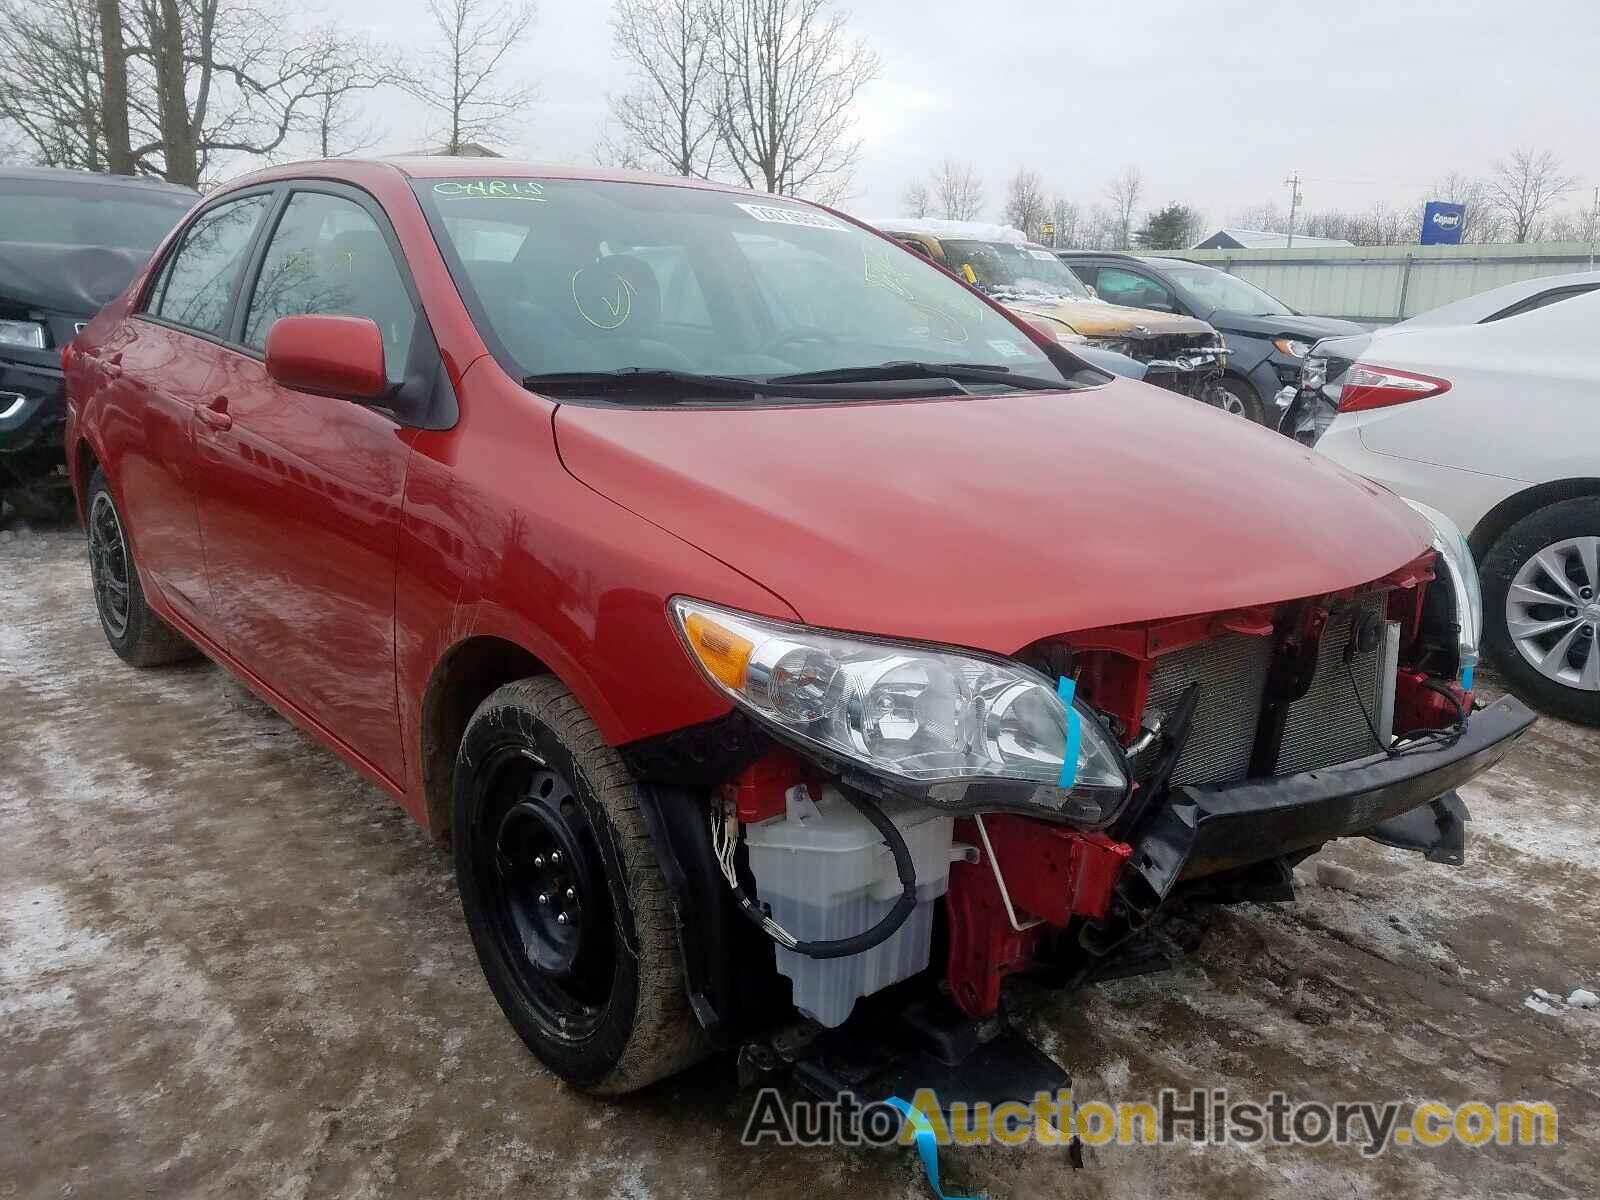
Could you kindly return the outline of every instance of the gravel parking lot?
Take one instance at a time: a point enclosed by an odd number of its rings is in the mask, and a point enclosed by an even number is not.
[[[518,1043],[483,984],[459,913],[447,858],[383,796],[208,664],[145,673],[125,667],[105,646],[93,611],[80,535],[53,530],[0,545],[0,1196],[705,1196],[927,1195],[910,1154],[741,1148],[747,1102],[720,1061],[618,1105],[592,1101],[555,1082]],[[1030,1019],[1035,1036],[1076,1076],[1078,1099],[1142,1098],[1162,1087],[1227,1087],[1238,1098],[1443,1100],[1550,1099],[1562,1115],[1558,1147],[1395,1149],[1369,1161],[1353,1148],[1192,1146],[1092,1150],[1081,1172],[1050,1148],[952,1150],[943,1155],[948,1189],[1007,1196],[1423,1197],[1592,1195],[1600,1164],[1600,1011],[1524,1003],[1537,987],[1562,998],[1580,986],[1600,991],[1595,905],[1600,885],[1600,733],[1544,719],[1500,768],[1465,794],[1473,814],[1467,866],[1453,871],[1362,842],[1337,845],[1301,868],[1311,884],[1292,906],[1230,910],[1183,969],[1054,999]]]

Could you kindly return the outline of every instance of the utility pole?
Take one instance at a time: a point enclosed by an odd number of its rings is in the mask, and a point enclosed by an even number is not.
[[[1590,250],[1588,267],[1590,271],[1594,271],[1596,241],[1600,239],[1600,186],[1594,189],[1594,197],[1590,221]]]
[[[1291,190],[1286,248],[1292,248],[1296,214],[1298,208],[1302,201],[1300,188],[1301,180],[1297,172],[1283,182],[1292,189]]]

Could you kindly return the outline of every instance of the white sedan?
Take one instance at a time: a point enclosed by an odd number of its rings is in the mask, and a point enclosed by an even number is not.
[[[1482,573],[1486,647],[1517,691],[1553,713],[1600,725],[1600,364],[1600,292],[1589,287],[1488,321],[1465,313],[1466,325],[1421,321],[1378,331],[1361,345],[1339,383],[1337,415],[1317,444],[1317,450],[1354,471],[1447,514],[1466,532]]]

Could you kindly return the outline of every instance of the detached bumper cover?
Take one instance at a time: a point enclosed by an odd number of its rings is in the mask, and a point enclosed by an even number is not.
[[[1471,716],[1466,730],[1453,742],[1431,749],[1416,748],[1394,756],[1374,756],[1336,767],[1227,786],[1178,786],[1138,843],[1129,864],[1159,898],[1165,898],[1179,880],[1203,877],[1314,847],[1333,838],[1374,833],[1390,844],[1404,844],[1403,839],[1382,836],[1397,827],[1396,819],[1448,796],[1451,791],[1496,764],[1536,719],[1533,711],[1509,695]]]

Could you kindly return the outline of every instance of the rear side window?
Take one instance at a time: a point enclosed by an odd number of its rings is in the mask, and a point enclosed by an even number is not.
[[[416,324],[416,313],[384,233],[363,206],[343,197],[315,192],[297,192],[291,198],[269,242],[249,304],[244,331],[245,345],[263,350],[272,324],[282,316],[317,314],[350,315],[370,318],[378,325],[383,337],[387,372],[392,383],[403,378]]]
[[[269,195],[254,195],[220,205],[202,214],[185,233],[180,247],[168,262],[147,310],[164,319],[200,332],[222,335],[234,289],[242,272],[256,228],[270,205]]]
[[[1488,323],[1534,311],[1574,297],[1587,294],[1596,289],[1596,285],[1579,285],[1570,287],[1548,291],[1524,299],[1483,319],[1480,323]]]

